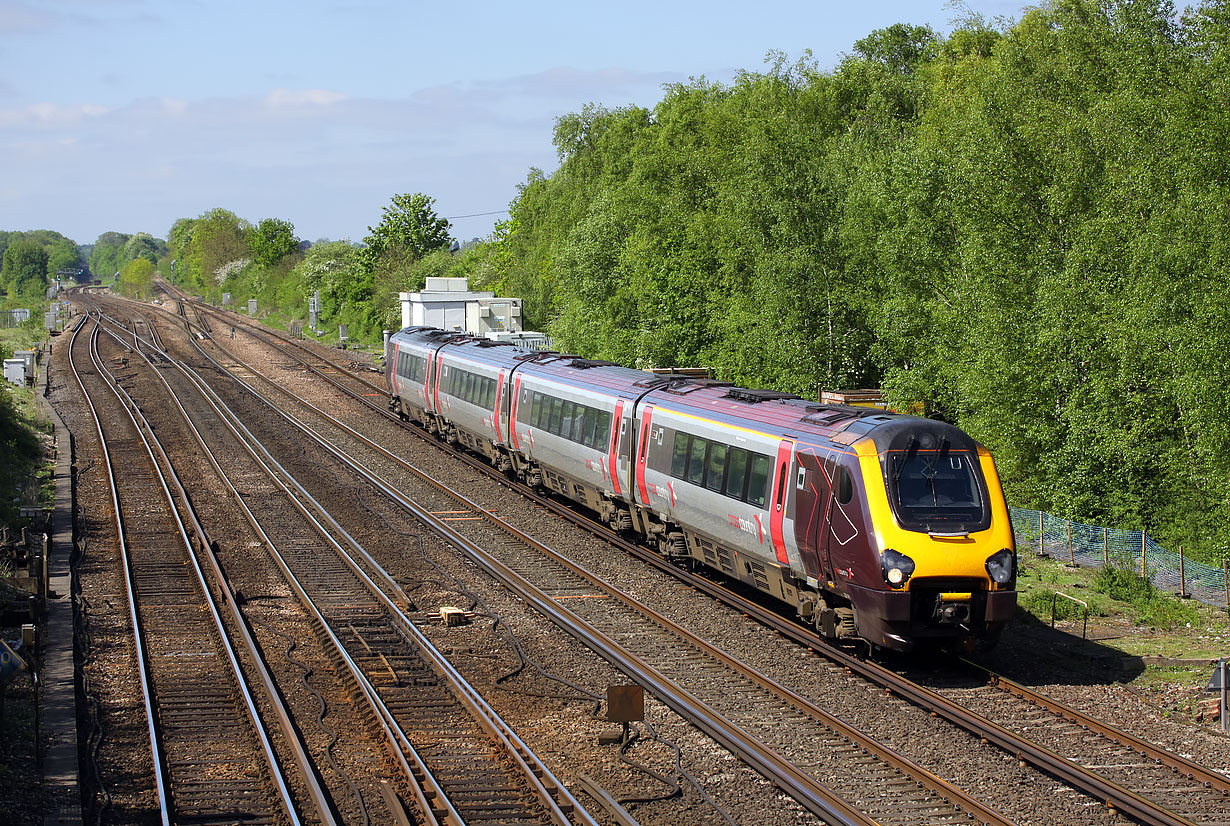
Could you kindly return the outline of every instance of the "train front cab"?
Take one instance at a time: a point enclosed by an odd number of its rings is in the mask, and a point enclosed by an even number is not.
[[[906,651],[931,642],[972,650],[977,645],[992,646],[1016,609],[1016,553],[1009,515],[991,454],[953,427],[899,428],[897,433],[863,440],[855,445],[880,570],[849,583],[845,591],[855,610],[859,635],[883,647]]]

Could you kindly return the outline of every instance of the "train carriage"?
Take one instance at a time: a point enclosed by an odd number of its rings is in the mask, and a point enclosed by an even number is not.
[[[590,508],[618,531],[634,531],[668,557],[715,569],[785,602],[828,637],[865,639],[878,646],[906,651],[929,639],[962,646],[993,642],[1015,610],[1015,546],[1003,494],[989,453],[957,428],[939,422],[875,410],[820,404],[778,392],[737,388],[725,383],[657,375],[554,352],[526,352],[467,335],[412,327],[392,337],[387,358],[392,403],[406,417],[485,456],[503,470]]]
[[[593,510],[616,530],[629,530],[635,527],[631,510],[631,446],[633,442],[633,414],[637,400],[667,379],[609,363],[554,353],[541,353],[528,358],[513,378],[514,420],[511,430],[511,447],[527,481],[548,488]]]

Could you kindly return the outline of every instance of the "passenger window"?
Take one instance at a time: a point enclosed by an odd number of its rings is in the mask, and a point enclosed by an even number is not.
[[[551,398],[552,405],[549,423],[547,428],[551,433],[558,434],[560,426],[562,410],[564,402],[561,399]]]
[[[726,466],[728,447],[722,444],[715,443],[710,446],[708,465],[705,478],[705,486],[713,491],[721,493],[723,489],[725,468]]]
[[[766,492],[771,470],[771,460],[766,456],[753,453],[751,463],[747,493],[747,502],[757,507],[763,508],[766,501]]]
[[[586,408],[584,405],[577,404],[572,418],[571,439],[579,443],[583,441],[584,435],[584,419]]]
[[[597,432],[600,415],[597,409],[586,407],[584,413],[584,433],[583,444],[594,449],[598,446],[598,439]]]
[[[574,409],[574,402],[564,400],[559,427],[555,430],[556,434],[566,439],[571,438],[572,424]]]
[[[676,478],[684,479],[688,453],[688,446],[689,438],[688,434],[681,432],[676,432],[672,456],[671,475]]]
[[[595,439],[595,447],[602,450],[606,450],[610,442],[611,432],[612,413],[605,411],[599,411],[598,418],[598,424]]]
[[[725,495],[741,500],[745,498],[749,454],[746,450],[735,447],[730,449],[728,459],[729,468],[725,484]]]
[[[839,471],[838,492],[838,501],[840,505],[847,505],[853,499],[853,480],[849,471],[846,467],[842,466]]]
[[[703,480],[708,442],[703,438],[692,436],[686,480],[691,484],[700,485]]]
[[[494,406],[496,390],[496,380],[487,377],[486,382],[486,407],[489,409],[494,410]]]

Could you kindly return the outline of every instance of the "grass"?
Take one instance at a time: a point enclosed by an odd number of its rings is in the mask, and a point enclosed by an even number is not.
[[[1193,718],[1203,694],[1211,672],[1209,661],[1230,656],[1230,617],[1223,606],[1212,606],[1164,592],[1132,571],[1112,567],[1084,568],[1068,565],[1054,559],[1023,555],[1024,566],[1018,580],[1019,606],[1043,624],[1052,624],[1051,606],[1056,591],[1088,603],[1090,635],[1100,648],[1121,652],[1125,657],[1140,658],[1144,667],[1135,671],[1127,684],[1163,708],[1168,716]],[[1061,598],[1055,602],[1057,627],[1063,627],[1079,635],[1084,618],[1082,608]]]
[[[1056,591],[1088,604],[1090,625],[1106,628],[1104,643],[1132,655],[1206,659],[1230,655],[1230,618],[1223,607],[1209,605],[1163,592],[1133,572],[1117,568],[1079,568],[1050,559],[1033,558],[1027,561],[1018,578],[1018,604],[1042,624],[1052,624],[1052,604],[1055,608],[1054,622],[1061,624],[1082,622],[1084,610],[1071,601],[1053,598]]]
[[[0,452],[6,460],[0,464],[0,524],[6,524],[15,529],[20,527],[17,508],[28,505],[46,507],[54,495],[51,485],[53,471],[44,457],[39,435],[51,433],[50,421],[46,420],[34,388],[18,387],[5,383],[0,390]],[[31,348],[46,337],[41,327],[30,322],[15,328],[0,329],[0,349],[8,353]]]

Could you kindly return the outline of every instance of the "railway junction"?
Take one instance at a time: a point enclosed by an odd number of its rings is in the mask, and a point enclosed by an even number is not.
[[[169,291],[157,307],[90,293],[74,297],[75,323],[57,342],[50,363],[49,398],[72,433],[75,494],[74,606],[78,639],[80,823],[175,823],[876,824],[1230,824],[1230,740],[1168,720],[1113,684],[1088,684],[1041,670],[1031,640],[1011,629],[983,669],[957,659],[871,662],[831,648],[801,627],[715,581],[672,566],[388,415],[381,377],[365,356],[286,337]]]

